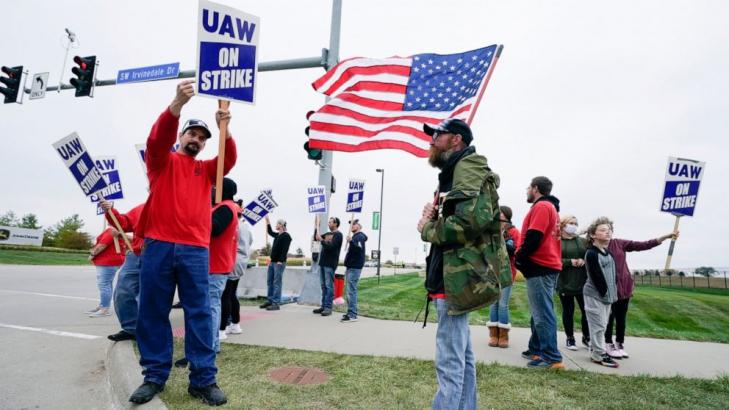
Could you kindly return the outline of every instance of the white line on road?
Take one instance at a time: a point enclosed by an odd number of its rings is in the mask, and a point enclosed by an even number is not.
[[[8,324],[0,323],[0,328],[7,328],[11,329],[31,331],[43,333],[60,336],[71,337],[90,340],[97,339],[101,337],[101,336],[92,335],[77,333],[60,331],[48,329],[30,327],[13,325]]]
[[[0,289],[0,292],[31,295],[51,297],[64,298],[68,299],[81,300],[98,301],[98,298],[92,298],[72,296],[44,293],[24,291]]]

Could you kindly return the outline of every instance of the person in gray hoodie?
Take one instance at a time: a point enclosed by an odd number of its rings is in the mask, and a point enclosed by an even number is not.
[[[617,301],[617,291],[615,261],[607,249],[613,232],[612,221],[605,217],[601,217],[593,221],[587,230],[587,238],[589,245],[585,255],[585,264],[587,272],[587,279],[583,289],[584,302],[590,335],[591,360],[596,363],[608,367],[617,368],[618,364],[607,354],[604,336],[610,312],[611,304]]]

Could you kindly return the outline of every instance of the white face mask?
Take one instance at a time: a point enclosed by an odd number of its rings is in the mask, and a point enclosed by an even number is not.
[[[577,233],[578,227],[577,225],[571,224],[567,224],[564,228],[564,232],[570,235],[574,235]]]

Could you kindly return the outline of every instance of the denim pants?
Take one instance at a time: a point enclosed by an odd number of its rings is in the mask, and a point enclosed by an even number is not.
[[[281,300],[282,286],[282,279],[286,264],[284,263],[278,263],[272,262],[268,264],[267,277],[267,298],[269,303],[274,304],[280,304]]]
[[[213,346],[216,353],[220,353],[219,326],[221,319],[221,309],[222,295],[225,289],[228,274],[209,274],[209,290],[210,304],[212,315],[212,323],[211,321],[213,340]]]
[[[438,389],[432,403],[432,409],[445,410],[460,409],[469,410],[477,408],[476,376],[475,359],[472,349],[468,319],[468,314],[453,316],[447,315],[447,303],[445,299],[435,299],[438,318],[438,324],[436,338],[436,346],[435,361]]]
[[[144,246],[140,276],[139,313],[137,324],[137,341],[140,353],[140,364],[143,368],[144,381],[163,384],[167,381],[172,365],[173,346],[172,331],[169,317],[176,286],[183,309],[185,328],[185,357],[189,360],[190,374],[190,385],[194,387],[208,386],[216,381],[215,352],[213,346],[213,324],[209,293],[209,254],[207,248],[173,243],[146,238]]]
[[[357,318],[358,314],[358,284],[360,277],[362,269],[347,268],[345,272],[346,277],[347,297],[348,306],[347,315],[351,318]]]
[[[557,320],[554,308],[553,297],[557,276],[556,272],[545,275],[526,279],[527,294],[531,319],[531,336],[529,340],[529,350],[535,355],[539,355],[541,359],[549,363],[562,362],[562,356],[558,349],[557,340]]]
[[[112,295],[112,285],[114,277],[120,266],[96,266],[97,285],[100,295],[100,301],[99,306],[103,308],[109,308],[110,306]]]
[[[126,332],[132,334],[136,334],[136,328],[138,313],[139,283],[139,278],[141,267],[141,257],[130,251],[126,255],[126,259],[120,270],[116,285],[114,292],[114,306],[116,314],[122,329]]]
[[[332,309],[333,297],[333,289],[334,275],[335,269],[333,268],[320,266],[320,279],[322,294],[321,307],[325,309]]]
[[[512,289],[512,285],[501,289],[500,297],[497,301],[489,307],[489,321],[495,325],[498,324],[506,325],[510,324],[509,309],[509,302]]]

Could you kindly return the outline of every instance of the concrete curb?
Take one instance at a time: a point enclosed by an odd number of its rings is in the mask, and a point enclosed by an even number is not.
[[[166,406],[159,397],[155,397],[149,402],[142,405],[135,405],[128,401],[131,394],[143,381],[142,373],[131,341],[112,342],[107,349],[106,359],[105,363],[110,395],[112,409],[145,409],[166,410]]]

